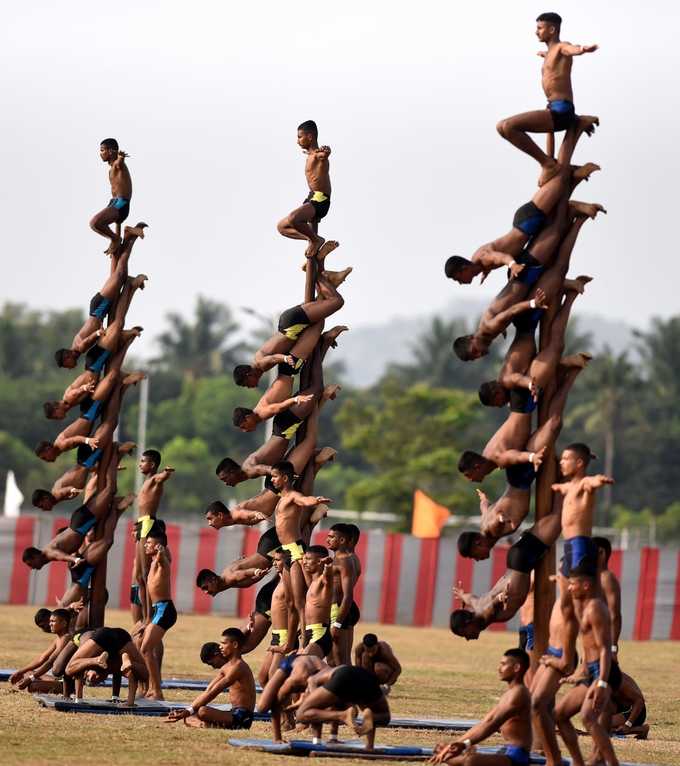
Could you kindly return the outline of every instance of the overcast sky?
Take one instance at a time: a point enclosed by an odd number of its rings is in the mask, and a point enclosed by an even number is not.
[[[106,168],[97,157],[100,139],[114,135],[129,154],[134,190],[130,222],[148,221],[148,238],[136,246],[130,270],[150,275],[148,289],[133,302],[129,322],[146,326],[145,352],[169,309],[189,313],[198,294],[273,314],[302,298],[301,244],[279,237],[274,224],[305,197],[304,159],[295,142],[297,124],[312,117],[320,125],[320,140],[332,146],[333,204],[320,232],[341,242],[328,267],[356,267],[346,286],[342,321],[354,326],[437,310],[454,296],[493,295],[503,284],[499,271],[482,286],[458,287],[443,277],[443,263],[450,253],[467,254],[509,228],[514,210],[533,195],[539,166],[499,137],[494,126],[501,117],[544,106],[534,19],[541,10],[556,10],[564,15],[563,40],[602,45],[597,53],[575,59],[573,77],[577,112],[600,115],[602,124],[595,138],[582,138],[574,160],[599,162],[604,171],[579,188],[577,198],[604,203],[610,215],[585,226],[572,261],[572,272],[596,276],[581,309],[644,326],[651,316],[677,314],[680,265],[677,242],[679,160],[677,2],[564,3],[549,7],[523,0],[465,3],[451,1],[296,3],[286,1],[246,2],[33,2],[5,7],[0,35],[2,178],[2,276],[0,298],[44,308],[85,306],[104,278],[106,242],[88,229],[88,219],[110,199]]]

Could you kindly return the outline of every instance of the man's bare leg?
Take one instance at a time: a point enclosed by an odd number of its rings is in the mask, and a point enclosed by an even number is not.
[[[326,240],[317,234],[312,225],[316,217],[316,211],[314,207],[310,202],[306,202],[301,206],[292,211],[288,216],[280,221],[277,226],[279,233],[288,238],[297,239],[306,239],[309,243],[305,253],[306,257],[314,257]]]
[[[144,659],[149,675],[149,690],[145,696],[151,699],[164,700],[161,683],[161,676],[157,653],[157,647],[162,641],[165,630],[156,624],[150,623],[145,630],[140,649],[141,654]]]
[[[576,730],[571,722],[571,718],[579,712],[583,703],[587,691],[587,687],[580,686],[574,688],[564,697],[560,701],[556,707],[555,712],[555,719],[562,738],[573,760],[572,762],[573,766],[585,766],[578,742],[578,736]]]
[[[120,236],[110,229],[111,224],[118,223],[119,212],[114,206],[107,206],[93,217],[90,222],[90,228],[97,233],[110,240],[110,245],[104,252],[109,255],[114,254],[120,245]]]
[[[108,326],[106,332],[99,341],[99,345],[103,348],[113,353],[117,350],[123,337],[123,332],[125,320],[134,292],[138,289],[144,289],[144,284],[147,279],[146,275],[141,274],[134,278],[128,278],[122,290],[116,307],[116,311],[113,322]]]
[[[130,494],[125,498],[125,502],[120,502],[112,505],[110,510],[104,521],[101,538],[97,539],[88,546],[85,552],[85,560],[91,565],[95,565],[100,563],[114,543],[114,536],[116,527],[121,516],[134,500],[135,494]]]
[[[562,766],[561,754],[555,731],[555,724],[551,712],[559,685],[560,673],[551,667],[539,666],[534,678],[531,690],[532,698],[532,720],[535,730],[539,733],[546,759],[546,766]]]
[[[302,304],[302,308],[312,324],[316,323],[325,319],[341,309],[344,304],[344,300],[335,287],[326,279],[320,275],[317,280],[317,285],[318,297],[316,301]]]

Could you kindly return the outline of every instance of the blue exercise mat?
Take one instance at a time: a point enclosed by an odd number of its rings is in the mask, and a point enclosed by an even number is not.
[[[278,754],[303,756],[312,754],[322,756],[331,754],[335,757],[345,756],[352,758],[360,757],[365,748],[365,742],[358,740],[350,740],[341,744],[313,743],[309,740],[292,740],[286,743],[275,743],[271,740],[251,738],[231,738],[227,741],[231,746]],[[396,758],[401,757],[428,759],[433,753],[433,749],[428,747],[408,746],[396,746],[382,745],[363,753],[370,758],[383,755],[389,757]],[[503,746],[493,747],[479,747],[475,748],[479,753],[494,754],[502,754],[504,750]],[[530,764],[537,766],[545,765],[546,760],[544,756],[531,754]],[[621,763],[621,766],[653,766],[650,764]],[[563,764],[571,764],[570,759],[563,759]]]

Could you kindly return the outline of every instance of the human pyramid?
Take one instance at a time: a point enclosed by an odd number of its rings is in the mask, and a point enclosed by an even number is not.
[[[328,530],[327,547],[310,544],[314,526],[326,516],[331,499],[313,494],[315,476],[337,455],[333,447],[318,447],[319,409],[337,397],[340,386],[323,384],[323,360],[347,326],[323,327],[345,303],[338,290],[353,269],[327,271],[325,260],[340,244],[319,236],[318,225],[330,208],[329,146],[319,146],[317,125],[309,120],[298,127],[298,144],[307,155],[305,173],[310,195],[277,226],[282,236],[305,241],[305,301],[281,313],[277,332],[258,349],[250,363],[234,368],[234,383],[252,389],[270,372],[270,384],[253,409],[236,407],[232,424],[246,433],[271,418],[273,432],[261,447],[241,461],[226,456],[216,467],[217,478],[230,487],[255,478],[264,482],[260,492],[229,509],[219,500],[208,504],[205,521],[213,529],[275,521],[261,536],[255,554],[234,561],[219,574],[205,568],[197,573],[196,586],[213,597],[231,588],[258,587],[255,609],[243,627],[228,627],[217,642],[203,643],[199,658],[218,673],[190,705],[169,712],[168,722],[249,730],[256,714],[271,714],[274,742],[282,742],[284,731],[311,725],[315,741],[320,740],[324,722],[331,725],[330,741],[337,740],[338,727],[344,723],[374,746],[375,730],[392,720],[387,697],[402,668],[389,644],[368,633],[351,652],[360,612],[352,596],[362,568],[355,550],[361,532],[355,524],[336,523]],[[84,684],[100,684],[111,674],[114,700],[120,700],[122,677],[128,678],[127,706],[140,696],[163,701],[161,670],[164,635],[178,620],[171,596],[171,558],[164,522],[156,517],[166,481],[173,475],[156,450],[145,450],[138,466],[145,479],[138,496],[131,601],[134,630],[104,626],[105,566],[118,520],[136,496],[117,497],[117,475],[121,461],[136,445],[113,441],[123,394],[145,376],[122,370],[126,351],[143,328],[123,329],[134,291],[145,288],[146,275],[128,276],[128,262],[136,240],[144,237],[145,223],[115,231],[128,215],[132,186],[125,156],[114,139],[105,139],[99,152],[110,167],[112,202],[92,219],[91,228],[109,239],[110,274],[90,304],[89,317],[68,348],[55,353],[58,366],[73,369],[84,355],[85,369],[56,401],[45,403],[46,417],[60,420],[76,405],[81,415],[51,442],[40,442],[35,453],[47,462],[74,448],[77,461],[50,489],[34,491],[33,504],[45,512],[82,493],[84,500],[65,527],[43,549],[27,548],[22,560],[35,570],[52,561],[68,561],[72,583],[55,610],[39,609],[35,624],[56,637],[48,650],[12,676],[11,682],[30,691],[53,691],[82,700]],[[536,193],[515,212],[512,230],[478,249],[470,260],[455,255],[446,262],[446,275],[462,284],[506,266],[509,280],[482,317],[474,334],[454,340],[454,352],[465,362],[484,356],[493,341],[513,324],[516,332],[496,381],[481,384],[478,397],[485,406],[510,407],[509,416],[480,453],[464,451],[458,469],[471,481],[480,482],[497,467],[506,471],[507,488],[494,503],[480,490],[481,529],[459,535],[459,553],[476,560],[486,559],[496,542],[518,531],[530,511],[531,488],[536,476],[550,470],[569,390],[590,359],[587,353],[564,356],[567,325],[572,306],[592,277],[567,278],[571,254],[582,226],[603,211],[602,205],[571,200],[574,189],[600,167],[571,163],[580,136],[593,134],[599,118],[575,115],[570,77],[572,57],[597,50],[560,41],[560,16],[549,12],[538,17],[537,36],[546,46],[542,80],[549,107],[501,121],[499,133],[542,165]],[[565,447],[559,461],[560,478],[552,483],[552,506],[507,551],[507,571],[487,594],[477,596],[454,589],[463,606],[451,614],[452,633],[472,640],[493,623],[508,621],[521,609],[523,643],[502,656],[498,675],[509,687],[493,710],[463,737],[436,747],[431,760],[438,763],[499,766],[528,764],[533,743],[544,751],[548,766],[561,765],[556,723],[576,766],[584,764],[572,718],[579,711],[595,746],[590,764],[618,765],[609,733],[646,736],[644,696],[635,682],[619,668],[620,585],[608,567],[610,541],[592,537],[595,492],[612,478],[585,474],[593,455],[584,443]],[[565,555],[558,575],[560,594],[550,616],[549,647],[533,647],[533,573],[562,533]],[[271,631],[271,642],[257,677],[263,689],[258,700],[253,672],[244,659]],[[540,149],[527,133],[553,133],[565,131],[557,157]],[[492,756],[474,746],[500,730],[506,747]],[[210,705],[222,691],[229,692],[230,711]],[[556,694],[563,683],[575,686],[556,703]],[[526,650],[546,650],[532,663]],[[534,333],[541,323],[540,348]],[[541,414],[533,430],[533,411]],[[581,636],[581,661],[575,650]]]

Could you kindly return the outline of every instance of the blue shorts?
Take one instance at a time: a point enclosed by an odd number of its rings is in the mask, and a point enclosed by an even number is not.
[[[598,549],[591,537],[585,536],[576,536],[564,541],[564,554],[560,570],[561,574],[566,577],[582,575],[586,576],[595,577],[597,573],[597,569]]]
[[[527,651],[533,650],[534,646],[534,627],[533,623],[528,623],[530,624],[520,626],[519,631],[519,647]]]
[[[157,625],[167,631],[177,622],[177,613],[172,600],[164,600],[153,604],[152,620],[151,623]]]
[[[108,204],[108,207],[112,207],[117,210],[118,214],[117,222],[122,223],[128,217],[130,200],[122,197],[115,197],[117,198],[112,198]]]
[[[98,291],[91,300],[89,310],[89,315],[103,321],[103,319],[107,314],[112,302],[108,299],[103,297]]]
[[[95,421],[99,416],[100,411],[103,406],[103,402],[99,400],[94,400],[88,397],[80,403],[80,417],[91,422]]]
[[[529,766],[530,762],[530,754],[528,750],[524,748],[516,746],[508,745],[499,752],[499,754],[504,755],[509,758],[513,766]]]
[[[559,659],[563,657],[563,648],[556,648],[550,645],[546,649],[546,654]]]
[[[232,720],[233,718],[232,725],[228,728],[235,729],[250,729],[253,722],[253,711],[243,707],[235,707],[231,709]]]
[[[577,119],[573,102],[566,100],[556,100],[548,102],[548,108],[551,113],[554,129],[557,132],[568,129],[573,123]]]

